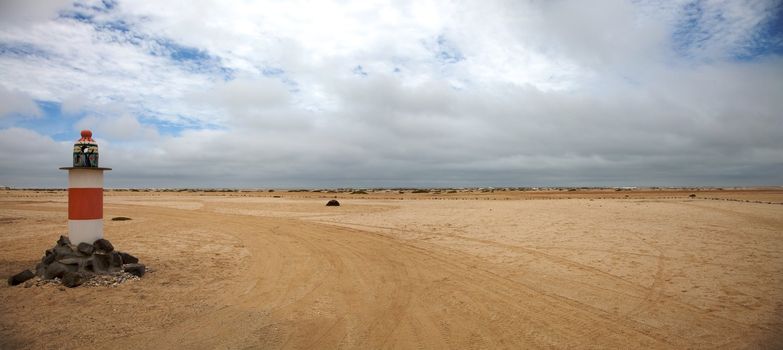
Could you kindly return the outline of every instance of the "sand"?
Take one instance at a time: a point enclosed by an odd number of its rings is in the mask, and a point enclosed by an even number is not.
[[[783,348],[783,204],[783,190],[680,191],[472,192],[429,194],[372,193],[365,195],[314,193],[209,193],[107,192],[105,200],[106,236],[117,248],[135,254],[152,270],[142,279],[111,287],[0,287],[0,348],[90,348],[187,349],[246,348],[449,348],[456,349],[493,348]],[[66,195],[56,191],[0,191],[0,277],[31,267],[66,229]],[[334,195],[342,202],[340,207],[323,206]],[[112,216],[127,216],[131,221],[109,221]]]

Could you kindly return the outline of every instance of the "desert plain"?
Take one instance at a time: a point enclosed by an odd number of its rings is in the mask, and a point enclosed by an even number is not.
[[[345,348],[350,349],[458,349],[611,348],[616,349],[783,348],[783,188],[762,189],[686,190],[469,191],[417,193],[392,191],[353,193],[267,191],[219,192],[105,191],[105,235],[118,249],[135,254],[151,270],[140,280],[109,286],[66,288],[55,285],[0,287],[0,349],[80,348],[165,349]],[[0,191],[0,276],[5,278],[34,265],[67,229],[67,194],[62,191]],[[340,201],[340,207],[324,206],[333,197]],[[127,221],[111,221],[117,216],[132,218]]]

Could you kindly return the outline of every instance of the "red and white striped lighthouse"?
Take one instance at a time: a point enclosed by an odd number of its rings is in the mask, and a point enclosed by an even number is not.
[[[59,168],[63,170],[68,170],[68,215],[69,239],[74,244],[85,242],[90,244],[103,237],[103,172],[112,168],[98,168],[98,144],[92,139],[92,132],[88,130],[82,130],[80,139],[74,144],[73,159],[73,166]]]

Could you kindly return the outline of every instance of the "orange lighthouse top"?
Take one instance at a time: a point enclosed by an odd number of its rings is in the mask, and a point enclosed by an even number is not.
[[[81,131],[81,137],[78,141],[83,142],[81,141],[95,142],[92,138],[92,133],[90,130],[86,130],[86,129]]]

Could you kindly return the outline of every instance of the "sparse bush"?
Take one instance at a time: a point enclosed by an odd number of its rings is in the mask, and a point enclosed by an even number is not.
[[[431,191],[427,189],[417,189],[415,190],[414,190],[410,193],[428,193]]]

